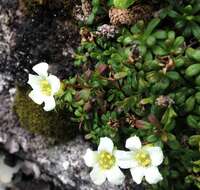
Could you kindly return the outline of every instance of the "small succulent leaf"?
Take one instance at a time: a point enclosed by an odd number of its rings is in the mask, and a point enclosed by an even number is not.
[[[135,3],[136,0],[113,0],[114,4],[115,7],[120,8],[126,9],[132,5],[134,3]]]
[[[196,39],[200,40],[200,26],[197,24],[193,22],[192,26],[191,30],[192,28],[192,33],[195,37]]]
[[[149,35],[150,35],[160,22],[160,19],[159,18],[155,18],[151,20],[148,25],[144,33],[144,35],[147,39]]]
[[[172,123],[173,125],[173,121],[177,116],[177,115],[173,108],[173,107],[170,106],[170,108],[169,106],[162,117],[161,122],[164,126],[165,129],[168,130],[170,129],[168,128],[171,128]]]

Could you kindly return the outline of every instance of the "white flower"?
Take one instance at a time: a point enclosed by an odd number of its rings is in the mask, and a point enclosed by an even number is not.
[[[163,155],[162,151],[160,147],[146,146],[142,146],[140,139],[136,136],[132,137],[131,137],[126,140],[126,148],[127,148],[132,151],[125,152],[127,151],[118,151],[117,150],[116,155],[118,158],[118,163],[120,167],[126,169],[130,168],[131,173],[133,181],[135,181],[139,185],[142,181],[143,177],[145,176],[146,181],[150,184],[155,184],[162,180],[163,179],[158,169],[158,167],[163,161]]]
[[[35,103],[40,105],[44,102],[45,105],[44,108],[45,111],[50,111],[54,109],[56,105],[54,97],[55,93],[56,93],[59,91],[60,87],[60,81],[56,76],[52,75],[48,75],[48,64],[43,62],[38,64],[33,67],[33,71],[34,71],[39,75],[35,75],[29,74],[29,78],[28,83],[32,88],[33,89],[30,93],[29,96]]]
[[[109,138],[105,137],[100,139],[100,143],[97,151],[92,151],[91,149],[87,149],[87,151],[84,157],[85,162],[88,167],[93,167],[93,169],[90,174],[90,176],[93,182],[97,185],[101,185],[106,179],[107,178],[110,183],[117,185],[119,185],[123,183],[125,177],[123,173],[121,171],[118,166],[118,162],[117,158],[115,154],[114,146],[112,140]]]

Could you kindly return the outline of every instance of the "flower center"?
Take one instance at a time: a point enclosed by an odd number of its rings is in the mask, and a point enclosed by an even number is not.
[[[105,151],[102,151],[99,155],[99,161],[98,159],[99,164],[102,169],[109,169],[114,165],[116,160],[114,156],[109,153]]]
[[[51,95],[51,89],[52,91],[51,86],[47,80],[41,80],[40,82],[40,86],[41,90],[44,95],[49,96]]]
[[[143,150],[139,150],[134,157],[137,161],[139,165],[140,165],[144,167],[146,167],[150,165],[151,163],[151,161],[149,153]]]

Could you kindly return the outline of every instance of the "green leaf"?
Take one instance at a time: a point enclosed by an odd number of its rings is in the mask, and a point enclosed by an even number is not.
[[[194,135],[190,137],[189,140],[189,144],[192,146],[200,146],[200,135]]]
[[[163,56],[167,54],[167,53],[162,47],[158,46],[154,46],[153,51],[154,54],[156,55]]]
[[[176,68],[180,68],[185,65],[185,61],[182,57],[178,58],[180,57],[174,59],[175,65]]]
[[[114,1],[114,6],[118,8],[121,8],[126,9],[134,3],[135,3],[136,0],[114,0],[113,3]]]
[[[184,37],[180,36],[176,38],[174,44],[173,43],[173,48],[175,48],[175,49],[182,45],[183,45],[184,41],[185,41]]]
[[[187,118],[187,123],[190,127],[194,128],[198,128],[197,124],[198,126],[199,117],[194,115],[189,115]]]
[[[176,150],[180,149],[180,143],[176,140],[172,141],[169,141],[168,144],[171,149]]]
[[[200,26],[195,23],[193,23],[192,26],[192,33],[199,41],[200,39]]]
[[[175,23],[175,27],[179,29],[183,28],[185,25],[186,24],[184,20],[179,20]]]
[[[124,45],[128,45],[128,44],[132,43],[133,39],[132,40],[131,36],[128,36],[124,38],[123,43]]]
[[[195,94],[195,98],[198,104],[200,104],[200,92],[198,92]]]
[[[89,16],[87,20],[87,24],[90,25],[92,24],[95,18],[95,14],[93,13],[90,15]]]
[[[119,63],[123,61],[123,59],[121,55],[118,54],[120,53],[113,53],[111,56],[111,57],[115,62]]]
[[[145,55],[147,51],[147,47],[142,45],[140,45],[139,48],[138,48],[141,55],[141,56]]]
[[[65,98],[64,96],[64,100],[68,102],[72,102],[72,94],[70,93],[66,93]]]
[[[80,91],[79,94],[80,98],[86,101],[88,100],[90,96],[90,91],[91,93],[90,89],[84,89]]]
[[[164,126],[165,129],[169,131],[171,130],[171,125],[173,124],[173,120],[177,117],[177,115],[173,108],[173,107],[170,106],[170,108],[169,106],[162,117],[161,122]]]
[[[175,18],[179,16],[179,14],[175,11],[171,9],[170,11],[168,8],[168,16],[172,18]]]
[[[151,135],[147,137],[147,141],[151,143],[153,143],[157,141],[158,139],[159,138],[155,135]]]
[[[141,32],[141,30],[138,26],[137,24],[133,25],[131,28],[131,32],[134,34]]]
[[[190,37],[192,34],[192,28],[191,24],[187,24],[184,28],[182,35],[185,37]]]
[[[191,48],[187,48],[186,53],[187,56],[192,59],[198,62],[200,62],[200,49],[194,49],[190,47]]]
[[[109,6],[113,6],[114,4],[114,0],[108,0],[107,5]]]
[[[152,47],[156,42],[156,40],[154,36],[149,36],[146,41],[146,44],[150,47]]]
[[[119,72],[115,74],[114,77],[116,79],[121,79],[126,77],[127,76],[127,72]]]
[[[193,77],[199,74],[200,72],[200,63],[196,64],[193,64],[188,67],[185,71],[186,76],[189,77]]]
[[[193,15],[200,11],[200,3],[198,1],[194,4],[192,12]]]
[[[167,32],[163,30],[158,30],[160,31],[157,31],[153,34],[156,39],[166,39],[167,37]]]
[[[171,149],[176,150],[180,148],[180,144],[177,140],[175,135],[171,134],[168,134],[168,145]]]
[[[168,34],[168,40],[171,42],[175,40],[176,35],[174,31],[169,31]]]
[[[193,96],[191,96],[186,100],[185,105],[185,110],[186,112],[190,112],[194,109],[195,103],[195,97]]]
[[[75,116],[80,117],[82,115],[80,111],[78,109],[74,112]]]
[[[173,81],[177,81],[181,79],[181,77],[179,73],[175,71],[170,71],[166,73],[166,76]]]
[[[99,6],[100,2],[100,0],[92,0],[92,5],[95,6]]]
[[[145,38],[146,38],[150,35],[160,22],[160,19],[159,18],[155,18],[151,20],[148,25],[144,33]]]
[[[193,7],[190,5],[186,5],[188,6],[184,7],[183,11],[188,14],[193,14]]]

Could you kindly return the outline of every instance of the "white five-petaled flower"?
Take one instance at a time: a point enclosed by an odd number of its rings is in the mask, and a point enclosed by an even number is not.
[[[142,146],[140,139],[136,136],[132,137],[131,137],[126,140],[126,147],[131,151],[125,152],[127,151],[117,151],[115,155],[119,158],[118,163],[121,168],[126,169],[130,168],[131,173],[133,181],[135,181],[139,185],[142,181],[143,177],[145,176],[146,181],[150,184],[155,184],[162,180],[163,179],[158,169],[158,167],[163,161],[163,155],[162,151],[160,147],[150,146]]]
[[[97,185],[101,185],[106,179],[107,178],[110,183],[117,185],[121,184],[124,180],[125,176],[124,175],[119,168],[118,164],[118,160],[115,154],[116,150],[115,151],[113,143],[111,139],[107,137],[104,137],[100,139],[100,143],[97,151],[92,151],[91,149],[87,149],[87,151],[84,157],[85,162],[88,167],[93,167],[93,169],[90,174],[90,176],[93,182]]]
[[[45,111],[50,111],[54,109],[56,105],[54,97],[55,94],[59,91],[60,87],[60,80],[55,76],[50,74],[49,76],[48,71],[48,64],[43,62],[38,64],[33,67],[33,71],[34,71],[39,75],[35,75],[29,74],[29,78],[28,83],[32,88],[33,89],[30,93],[29,96],[35,103],[40,105],[44,102],[45,105],[44,108]]]

